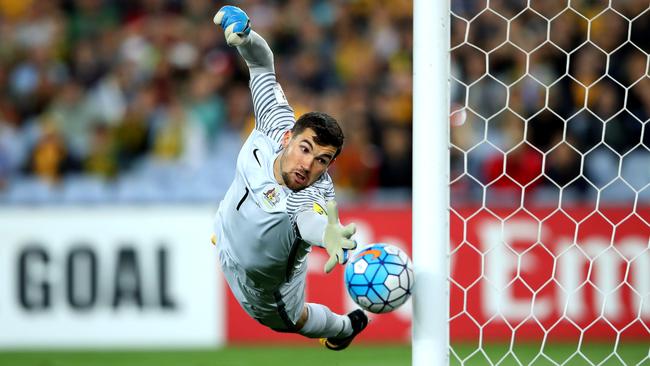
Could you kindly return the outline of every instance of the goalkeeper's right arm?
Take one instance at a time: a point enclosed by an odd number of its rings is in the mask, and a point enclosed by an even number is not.
[[[222,27],[224,31],[227,43],[231,46],[236,46],[239,52],[244,59],[249,69],[251,79],[256,75],[270,72],[274,72],[273,57],[273,53],[265,40],[258,34],[251,30],[249,18],[243,10],[233,6],[223,6],[217,13],[214,18],[214,23]]]

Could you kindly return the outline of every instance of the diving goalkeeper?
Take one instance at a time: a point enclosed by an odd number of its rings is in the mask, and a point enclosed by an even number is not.
[[[342,227],[339,221],[333,184],[326,170],[341,151],[344,136],[336,120],[325,113],[309,112],[295,120],[294,113],[276,79],[272,52],[263,38],[251,29],[248,16],[239,8],[225,5],[215,15],[214,22],[224,30],[227,44],[236,47],[248,66],[255,117],[255,128],[245,142],[238,156],[235,177],[219,207],[215,218],[213,242],[217,248],[219,260],[227,282],[242,308],[252,317],[262,324],[276,331],[297,333],[312,338],[319,338],[328,349],[344,350],[368,324],[368,317],[359,308],[346,315],[335,314],[325,305],[305,302],[305,285],[307,269],[306,257],[314,245],[325,248],[329,257],[324,269],[327,274],[338,264],[344,264],[347,259],[347,251],[355,248],[356,244],[351,238],[356,229],[353,223]]]

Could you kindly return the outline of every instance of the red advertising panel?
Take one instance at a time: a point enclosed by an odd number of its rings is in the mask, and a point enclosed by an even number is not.
[[[629,209],[610,207],[597,211],[586,207],[558,210],[538,208],[516,211],[496,211],[476,207],[451,210],[451,275],[450,328],[452,340],[509,340],[514,334],[517,340],[540,340],[546,336],[548,340],[585,339],[614,339],[619,333],[621,341],[650,338],[650,207],[638,207],[633,215]],[[401,247],[411,254],[411,207],[383,208],[355,207],[341,210],[342,223],[355,222],[358,226],[358,243],[387,242]],[[323,274],[322,268],[326,258],[324,251],[316,248],[310,256],[307,295],[308,301],[321,303],[342,314],[354,308],[343,286],[343,269],[339,268],[329,275]],[[267,342],[307,341],[300,336],[273,332],[258,324],[243,312],[232,295],[228,293],[227,338],[230,342],[262,341]],[[390,314],[372,315],[372,323],[359,339],[367,341],[406,341],[410,338],[411,302]]]
[[[650,207],[640,208],[633,215],[629,209],[618,207],[602,208],[598,211],[585,207],[562,210],[536,208],[525,210],[496,212],[483,209],[463,209],[453,211],[451,215],[452,254],[451,259],[452,278],[450,311],[452,340],[485,338],[507,340],[514,334],[517,340],[539,340],[546,336],[548,340],[585,339],[615,339],[618,332],[622,339],[648,339],[650,335],[650,251],[648,247],[650,236]]]

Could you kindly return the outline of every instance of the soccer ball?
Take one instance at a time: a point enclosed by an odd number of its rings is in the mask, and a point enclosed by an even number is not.
[[[379,243],[367,246],[357,251],[345,267],[345,281],[348,292],[354,301],[362,308],[373,313],[384,313],[392,311],[406,302],[410,296],[414,280],[414,275],[410,259],[402,250],[392,245]]]

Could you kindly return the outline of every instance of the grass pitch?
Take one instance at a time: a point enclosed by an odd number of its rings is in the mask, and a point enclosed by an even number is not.
[[[179,350],[161,351],[93,351],[67,352],[18,352],[0,353],[0,365],[5,366],[145,366],[274,366],[375,366],[410,365],[411,355],[410,345],[356,346],[342,352],[333,352],[320,347],[307,347],[303,345],[285,346],[231,346],[216,350],[186,351]]]
[[[231,346],[215,350],[118,351],[68,351],[0,352],[0,365],[5,366],[169,366],[175,365],[190,366],[276,366],[302,365],[309,366],[405,366],[411,364],[411,345],[361,345],[357,344],[342,352],[330,352],[319,347],[293,346]],[[577,366],[597,364],[602,365],[650,365],[650,345],[646,343],[620,344],[615,357],[611,356],[614,349],[603,344],[595,344],[583,345],[581,352],[577,353],[575,345],[563,344],[551,344],[544,348],[544,357],[539,357],[539,345],[526,344],[518,345],[511,350],[506,344],[495,344],[484,347],[482,352],[476,350],[476,346],[464,344],[453,346],[454,351],[450,356],[450,365],[482,366],[487,365],[532,365],[537,366],[556,365]]]

